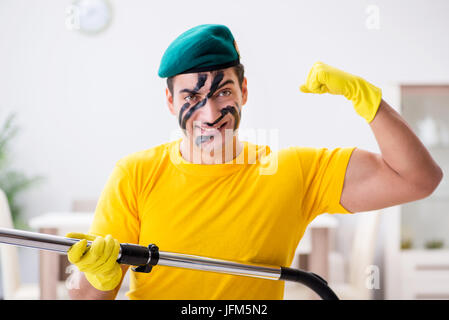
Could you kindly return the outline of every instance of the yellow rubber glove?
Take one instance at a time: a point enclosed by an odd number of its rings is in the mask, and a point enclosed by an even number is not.
[[[300,86],[300,90],[305,93],[316,93],[320,94],[327,93],[338,95],[342,95],[353,102],[353,105],[357,113],[364,118],[369,123],[373,120],[379,107],[382,97],[381,89],[373,85],[361,78],[345,72],[321,62],[317,62],[313,66],[309,73],[305,84]]]
[[[92,286],[99,290],[106,291],[112,290],[118,286],[122,277],[122,271],[120,265],[116,262],[120,248],[120,243],[110,235],[103,237],[79,233],[69,233],[65,235],[69,238],[82,239],[69,249],[67,255],[70,262],[78,267],[79,271],[84,272],[86,278]],[[91,247],[87,247],[87,240],[92,241]]]

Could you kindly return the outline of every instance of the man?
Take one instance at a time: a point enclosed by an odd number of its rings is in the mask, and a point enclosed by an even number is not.
[[[355,148],[337,148],[331,151],[324,148],[290,147],[273,153],[268,146],[260,146],[238,139],[238,129],[248,95],[247,84],[236,43],[229,29],[221,25],[201,25],[186,31],[171,44],[162,59],[158,75],[167,79],[166,95],[168,107],[183,131],[182,139],[132,154],[117,162],[99,200],[89,235],[71,234],[67,236],[83,239],[72,247],[67,256],[83,272],[78,289],[71,289],[72,298],[97,299],[114,299],[128,267],[116,263],[120,243],[157,244],[162,250],[238,261],[287,266],[291,264],[295,250],[308,224],[320,213],[351,213],[374,210],[421,199],[430,195],[442,179],[442,171],[404,120],[382,99],[381,90],[364,80],[322,63],[315,63],[300,90],[306,93],[326,93],[343,95],[351,101],[357,113],[369,123],[382,152],[378,154]],[[134,299],[283,299],[284,282],[157,266],[150,274],[132,272],[129,298]],[[86,248],[86,239],[95,241],[90,248]]]

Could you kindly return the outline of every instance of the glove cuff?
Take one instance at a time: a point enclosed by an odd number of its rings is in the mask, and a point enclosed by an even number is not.
[[[99,290],[104,291],[109,291],[115,289],[119,285],[122,278],[122,271],[120,265],[117,264],[115,268],[111,272],[105,273],[85,273],[85,277],[92,286]]]
[[[352,100],[355,109],[357,113],[365,119],[367,123],[370,123],[374,118],[379,108],[382,98],[382,90],[368,82],[360,78],[358,82],[357,88],[357,92]]]

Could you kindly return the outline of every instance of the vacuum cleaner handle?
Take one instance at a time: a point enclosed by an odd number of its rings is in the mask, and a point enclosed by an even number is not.
[[[121,253],[117,262],[132,265],[141,265],[133,271],[149,273],[154,265],[160,265],[199,270],[266,279],[275,280],[291,281],[301,283],[315,292],[324,300],[338,300],[337,296],[322,277],[314,273],[297,269],[285,267],[275,267],[267,265],[250,263],[242,263],[199,256],[168,252],[160,251],[153,243],[147,247],[131,244],[121,244]]]
[[[314,273],[290,268],[251,263],[243,263],[192,255],[160,251],[156,245],[152,244],[146,247],[135,244],[121,243],[117,263],[136,266],[133,271],[149,273],[154,265],[159,265],[229,274],[275,280],[293,281],[298,282],[308,287],[318,294],[322,299],[329,300],[338,300],[338,298],[328,285],[326,281]],[[79,241],[79,239],[75,239],[46,234],[13,229],[0,228],[0,243],[4,243],[19,246],[57,252],[65,255],[72,245]],[[92,243],[88,241],[88,246]]]

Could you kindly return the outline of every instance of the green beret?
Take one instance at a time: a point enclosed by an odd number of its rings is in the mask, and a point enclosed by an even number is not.
[[[171,43],[165,52],[162,58],[159,69],[158,74],[162,78],[175,76],[176,74],[202,72],[227,68],[239,64],[239,52],[233,36],[229,28],[223,25],[211,24],[206,24],[197,26],[184,32]]]

